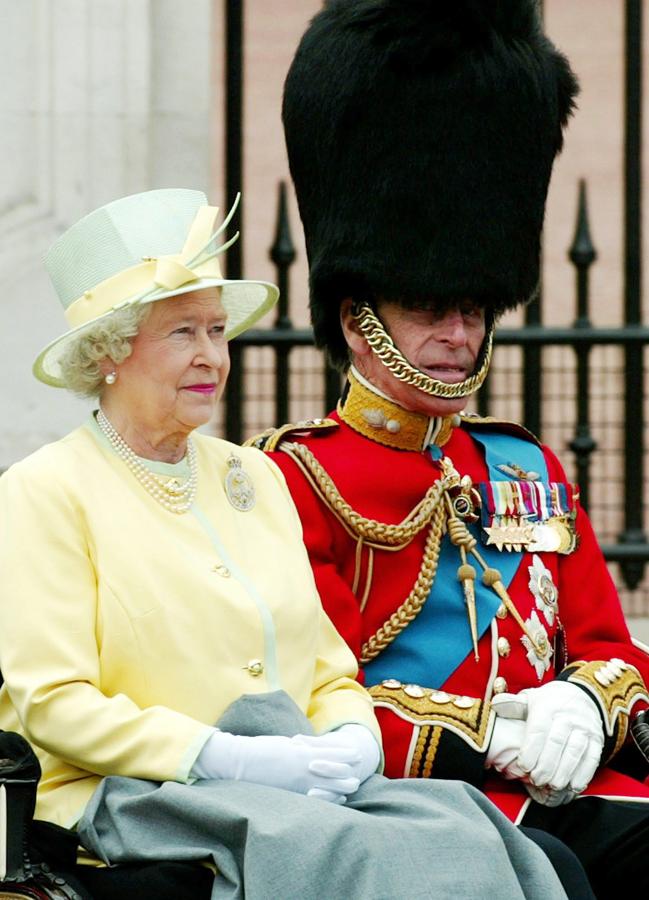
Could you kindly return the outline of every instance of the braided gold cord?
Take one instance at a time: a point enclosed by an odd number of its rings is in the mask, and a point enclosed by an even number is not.
[[[430,524],[424,550],[422,564],[414,585],[408,596],[394,612],[361,648],[360,665],[365,665],[380,655],[415,618],[421,611],[429,594],[437,572],[442,538],[447,530],[452,541],[460,550],[464,570],[467,566],[466,554],[470,552],[484,570],[483,583],[495,591],[537,651],[541,651],[504,587],[499,572],[488,567],[477,549],[477,541],[455,513],[447,489],[459,485],[460,479],[450,460],[444,470],[445,474],[429,488],[424,497],[398,526],[363,517],[345,501],[332,479],[310,450],[305,445],[286,442],[280,448],[294,457],[325,502],[350,533],[365,543],[385,549],[397,549],[408,544],[425,526]]]
[[[304,445],[296,443],[285,443],[282,448],[291,455],[296,457],[308,471],[325,502],[354,535],[381,547],[399,547],[407,544],[424,528],[429,524],[438,510],[444,511],[443,497],[448,484],[447,478],[443,477],[430,487],[422,499],[399,525],[394,525],[363,517],[345,501],[332,479],[310,450]]]
[[[482,362],[479,371],[462,382],[451,384],[437,380],[411,365],[397,348],[374,312],[368,305],[363,304],[355,317],[361,331],[373,351],[387,369],[400,381],[414,386],[426,394],[449,399],[468,396],[478,390],[484,381],[490,366],[493,344],[493,326],[487,333]]]
[[[397,609],[361,648],[360,665],[364,665],[376,658],[419,614],[425,603],[436,575],[439,559],[441,543],[446,524],[446,511],[443,503],[439,503],[434,511],[424,550],[423,561],[414,586],[409,595]]]
[[[465,556],[467,552],[471,553],[484,570],[482,578],[483,583],[495,592],[531,643],[538,657],[543,658],[545,654],[545,649],[539,645],[509,595],[502,581],[502,577],[499,571],[488,566],[477,549],[477,541],[471,534],[464,523],[454,516],[450,501],[447,494],[447,505],[449,509],[448,532],[451,541],[458,547],[463,554],[463,561],[466,562]]]

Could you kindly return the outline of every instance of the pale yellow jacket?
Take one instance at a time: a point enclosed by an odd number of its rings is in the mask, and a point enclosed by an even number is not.
[[[199,488],[193,509],[181,516],[165,510],[150,496],[106,443],[92,420],[57,443],[46,446],[13,467],[0,479],[0,665],[6,682],[0,693],[0,728],[19,731],[34,745],[43,769],[36,815],[67,826],[76,822],[102,776],[112,774],[159,780],[188,781],[191,767],[222,711],[241,694],[284,689],[307,715],[318,733],[350,721],[363,723],[379,734],[367,693],[355,682],[356,662],[322,610],[302,541],[299,521],[280,471],[260,451],[239,448],[217,439],[196,434]],[[256,489],[256,506],[246,513],[233,508],[223,490],[229,454],[239,456]],[[263,674],[255,673],[253,660],[262,661]]]

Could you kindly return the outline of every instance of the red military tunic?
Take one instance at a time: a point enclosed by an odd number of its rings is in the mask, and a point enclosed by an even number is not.
[[[576,514],[577,549],[565,555],[554,552],[524,552],[507,591],[516,609],[508,612],[502,604],[479,640],[477,662],[471,649],[438,684],[426,673],[426,658],[435,670],[435,620],[425,610],[441,587],[435,580],[428,600],[379,655],[381,678],[367,677],[383,732],[387,776],[452,777],[479,784],[512,819],[520,822],[529,798],[523,786],[483,769],[495,717],[489,701],[494,693],[532,688],[558,677],[580,684],[598,704],[606,729],[605,760],[614,756],[626,741],[630,714],[648,706],[649,656],[629,635],[619,600],[586,514],[580,508]],[[463,417],[460,427],[405,411],[352,377],[338,411],[326,420],[267,433],[256,440],[282,469],[302,519],[305,540],[324,607],[359,659],[371,654],[372,640],[408,595],[430,571],[431,547],[429,527],[418,527],[417,510],[441,475],[441,468],[426,448],[432,437],[461,476],[468,475],[476,486],[490,480],[482,446],[473,435],[481,420]],[[648,786],[605,767],[599,770],[586,793],[649,801]],[[533,656],[521,625],[541,621],[550,646],[545,659]],[[550,482],[566,483],[565,474],[552,451],[541,447]],[[555,611],[546,610],[539,583],[550,578],[559,593]],[[511,430],[529,442],[534,438],[515,426],[498,425],[499,430]],[[419,629],[418,644],[405,641],[406,628]],[[407,676],[413,666],[423,677],[414,685]],[[368,677],[374,662],[365,663]]]

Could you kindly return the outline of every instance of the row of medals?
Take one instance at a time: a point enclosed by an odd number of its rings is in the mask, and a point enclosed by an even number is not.
[[[528,515],[494,515],[489,525],[483,525],[482,530],[486,536],[484,543],[488,546],[495,546],[498,550],[540,552],[553,552],[561,554],[570,554],[576,547],[576,537],[574,523],[574,518],[571,514],[549,517],[541,521],[530,521]],[[457,515],[467,522],[478,522],[482,501],[469,476],[465,475],[459,479],[459,484],[449,490],[451,501]],[[441,466],[445,472],[454,471],[451,459],[446,459]]]
[[[503,549],[517,551],[525,550],[531,552],[554,552],[562,554],[571,553],[575,548],[575,532],[569,517],[552,517],[542,522],[530,522],[523,517],[503,517],[493,517],[492,525],[482,528],[487,536],[486,544],[496,546],[499,550]]]

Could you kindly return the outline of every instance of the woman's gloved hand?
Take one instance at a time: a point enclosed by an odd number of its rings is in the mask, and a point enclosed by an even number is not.
[[[373,733],[365,726],[354,723],[348,723],[330,732],[316,736],[299,736],[301,741],[310,743],[314,746],[347,747],[358,752],[358,761],[352,764],[353,772],[361,784],[377,771],[381,760],[381,753],[379,745]]]
[[[347,796],[357,790],[360,782],[355,770],[360,765],[360,751],[343,739],[337,742],[318,742],[317,738],[301,735],[290,738],[281,736],[263,736],[253,737],[234,735],[227,732],[215,731],[208,739],[192,768],[192,776],[201,779],[228,779],[251,782],[313,796],[332,802],[344,803]]]

